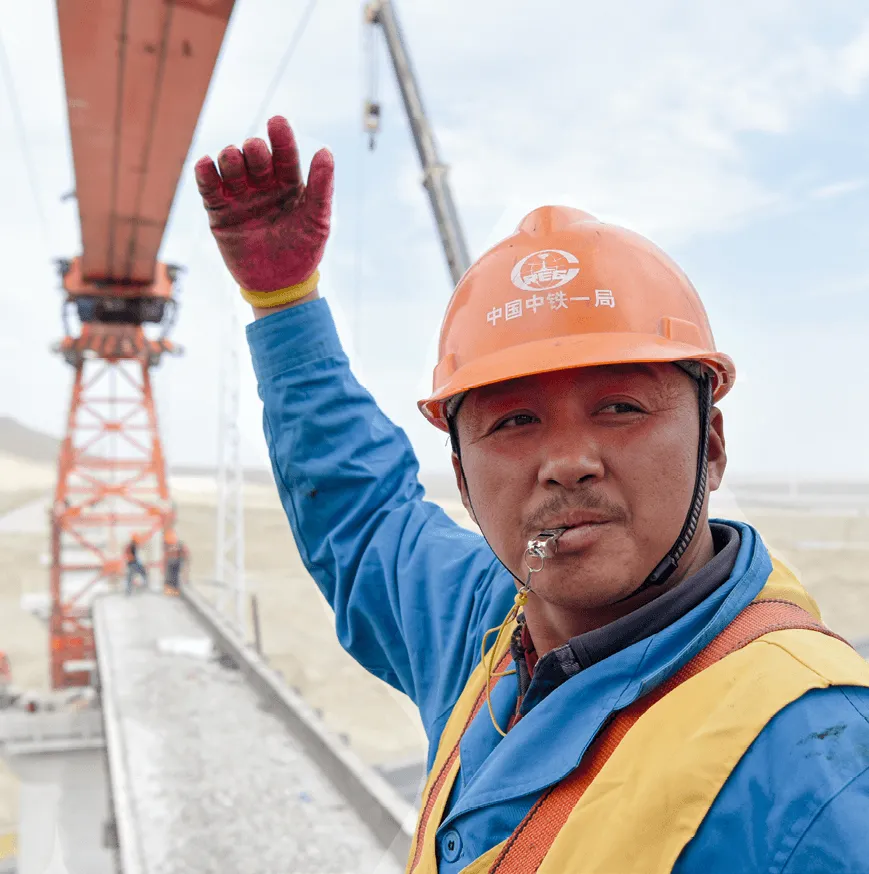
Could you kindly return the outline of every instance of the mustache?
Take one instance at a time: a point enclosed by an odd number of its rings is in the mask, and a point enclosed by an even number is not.
[[[571,513],[586,512],[598,514],[609,520],[617,522],[625,521],[626,515],[622,507],[601,495],[589,493],[580,498],[566,499],[562,497],[554,497],[538,506],[529,517],[527,524],[530,531],[535,534],[547,527],[553,520]]]

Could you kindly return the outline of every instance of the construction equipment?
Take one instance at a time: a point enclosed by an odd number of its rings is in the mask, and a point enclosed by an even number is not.
[[[50,639],[51,683],[53,689],[88,684],[95,661],[90,605],[93,595],[117,583],[123,571],[121,552],[134,529],[160,549],[163,531],[175,525],[152,389],[151,372],[165,356],[181,354],[168,337],[176,316],[175,292],[180,268],[156,260],[179,180],[235,0],[105,0],[97,4],[58,0],[57,10],[82,239],[82,255],[58,262],[63,285],[65,338],[54,348],[74,370],[66,434],[60,450],[57,487],[51,516],[52,542]],[[161,566],[160,556],[152,556],[151,566]]]
[[[374,0],[365,7],[365,19],[372,27],[379,26],[383,32],[423,171],[423,184],[428,193],[453,284],[457,284],[470,265],[467,243],[457,213],[448,179],[448,167],[441,161],[398,20],[391,0]],[[370,99],[365,106],[364,125],[370,136],[369,147],[373,147],[381,116],[380,103]]]

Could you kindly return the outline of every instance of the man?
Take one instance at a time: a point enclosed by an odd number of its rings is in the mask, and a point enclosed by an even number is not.
[[[137,533],[133,533],[129,542],[125,550],[125,555],[127,570],[125,585],[125,589],[127,596],[131,595],[135,582],[136,576],[141,579],[141,585],[147,587],[148,583],[148,577],[146,568],[139,558],[138,549],[141,544],[141,536]]]
[[[171,593],[177,593],[179,589],[181,572],[186,563],[188,556],[188,552],[184,543],[180,542],[175,531],[171,529],[165,533],[166,587]]]
[[[18,691],[14,688],[10,664],[6,652],[0,651],[0,710],[8,707],[12,705],[18,697]]]
[[[649,241],[573,209],[543,207],[525,218],[516,233],[482,256],[461,280],[445,316],[432,395],[419,404],[425,417],[450,435],[458,490],[484,537],[462,529],[424,498],[411,446],[353,377],[316,283],[330,222],[333,162],[326,149],[315,154],[305,186],[293,136],[283,117],[268,122],[271,150],[258,138],[196,163],[197,180],[221,254],[257,317],[248,331],[275,478],[303,561],[335,611],[339,640],[362,665],[415,700],[430,740],[429,775],[408,870],[416,872],[763,872],[869,871],[869,670],[861,658],[820,624],[816,606],[787,568],[772,559],[752,526],[708,519],[708,494],[721,483],[726,463],[723,416],[715,404],[734,383],[734,363],[716,349],[701,301],[681,270]]]

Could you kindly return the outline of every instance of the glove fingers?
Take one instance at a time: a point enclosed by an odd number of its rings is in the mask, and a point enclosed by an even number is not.
[[[267,127],[269,139],[271,144],[275,177],[280,182],[293,187],[300,186],[302,182],[298,150],[294,135],[286,119],[281,116],[275,116],[269,120]]]
[[[223,180],[223,187],[226,192],[232,195],[237,195],[245,191],[248,186],[247,175],[244,158],[240,150],[234,146],[230,146],[223,149],[218,156],[218,164]]]
[[[334,184],[334,158],[328,149],[323,148],[316,153],[312,159],[305,196],[308,215],[315,223],[328,229],[330,223]]]
[[[207,208],[214,209],[224,204],[225,200],[222,189],[220,176],[214,163],[210,156],[204,156],[197,161],[194,168],[195,177],[198,190]]]
[[[245,141],[243,147],[243,156],[249,183],[258,188],[267,188],[274,180],[274,176],[272,160],[272,156],[265,142],[259,138],[252,138]]]

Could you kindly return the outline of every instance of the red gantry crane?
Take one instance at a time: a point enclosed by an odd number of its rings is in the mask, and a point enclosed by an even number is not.
[[[180,352],[166,336],[174,321],[177,267],[156,261],[178,184],[235,0],[56,0],[82,241],[81,256],[59,263],[65,297],[64,316],[66,335],[56,348],[73,369],[73,384],[65,437],[61,445],[51,523],[51,682],[53,689],[87,684],[95,652],[89,605],[94,594],[118,583],[124,570],[123,550],[132,533],[140,536],[145,554],[162,553],[163,537],[175,523],[152,389],[151,372],[166,355]]]

